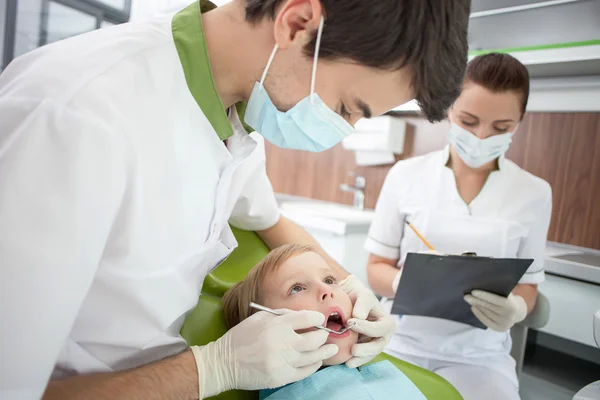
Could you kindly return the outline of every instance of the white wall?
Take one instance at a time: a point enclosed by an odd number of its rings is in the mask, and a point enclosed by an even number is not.
[[[172,13],[181,9],[195,1],[193,0],[132,0],[131,21],[139,20],[166,13]],[[229,2],[231,0],[212,0],[213,3],[219,6]]]

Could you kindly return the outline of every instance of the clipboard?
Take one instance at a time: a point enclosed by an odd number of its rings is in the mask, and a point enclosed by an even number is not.
[[[477,289],[507,297],[533,262],[533,259],[502,259],[470,255],[443,255],[412,253],[408,253],[403,268],[402,276],[399,285],[391,310],[391,314],[423,316],[446,319],[467,324],[482,329],[488,329],[471,311],[471,306],[464,301],[463,296]]]

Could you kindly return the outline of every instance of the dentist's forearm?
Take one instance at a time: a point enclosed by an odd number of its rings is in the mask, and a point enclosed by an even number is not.
[[[110,400],[114,399],[145,400],[194,400],[199,398],[199,378],[193,353],[188,349],[184,353],[150,364],[135,369],[117,372],[86,375],[60,380],[50,380],[42,400],[60,400],[64,399],[77,400]]]
[[[296,244],[309,245],[315,248],[320,255],[325,259],[332,268],[338,279],[341,280],[347,277],[349,273],[327,253],[323,249],[313,236],[302,227],[289,219],[281,216],[280,220],[272,227],[262,231],[257,231],[258,234],[270,249],[273,249],[286,244]]]

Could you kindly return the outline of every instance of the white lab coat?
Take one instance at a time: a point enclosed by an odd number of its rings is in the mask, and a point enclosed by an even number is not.
[[[245,133],[234,108],[228,114],[234,132],[225,145],[194,98],[208,94],[228,127],[227,118],[210,80],[199,77],[201,90],[190,90],[186,84],[187,72],[196,73],[195,65],[184,73],[171,31],[171,17],[101,30],[46,46],[15,60],[0,77],[0,316],[2,322],[0,399],[39,398],[52,371],[56,378],[76,374],[120,370],[155,361],[183,350],[187,343],[178,335],[186,313],[196,305],[205,276],[230,254],[237,244],[227,222],[243,229],[258,230],[273,226],[279,219],[279,211],[265,169],[262,137]],[[203,54],[199,42],[190,42],[186,54]]]
[[[543,262],[547,232],[551,213],[551,189],[547,182],[530,174],[503,157],[499,159],[499,170],[492,172],[481,191],[473,201],[467,206],[458,193],[453,171],[445,166],[449,155],[449,146],[442,151],[399,162],[391,169],[382,189],[366,245],[368,252],[379,256],[399,260],[398,265],[402,265],[408,252],[427,251],[426,245],[409,229],[404,229],[404,220],[408,219],[428,240],[437,251],[459,255],[465,251],[473,251],[482,256],[531,258],[535,260],[519,283],[536,284],[544,280]],[[509,354],[512,344],[509,332],[500,333],[442,319],[414,316],[404,316],[398,319],[398,328],[386,351],[399,357],[406,355],[446,361],[489,366],[505,374],[515,382],[514,362]],[[393,299],[382,299],[385,308],[391,310]]]

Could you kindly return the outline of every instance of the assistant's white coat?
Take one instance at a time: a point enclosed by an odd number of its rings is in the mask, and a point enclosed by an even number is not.
[[[492,172],[481,191],[468,206],[459,195],[452,170],[446,167],[449,151],[447,147],[442,151],[399,162],[392,168],[385,182],[377,204],[376,213],[365,247],[369,252],[382,257],[399,260],[398,265],[402,265],[408,252],[428,251],[422,241],[409,229],[404,229],[406,218],[417,228],[438,251],[451,254],[460,254],[466,251],[473,251],[482,256],[510,258],[531,258],[535,260],[519,283],[536,284],[544,280],[544,260],[546,237],[551,215],[551,189],[547,182],[530,174],[502,156],[499,160],[499,170]],[[398,330],[387,348],[390,353],[402,359],[402,354],[441,360],[484,365],[504,373],[516,383],[514,361],[509,354],[512,343],[509,331],[501,333],[442,319],[414,316],[404,316],[398,320]],[[384,306],[390,311],[393,300],[383,298]]]

